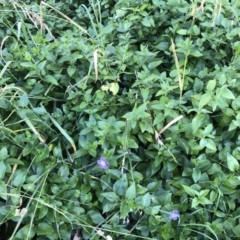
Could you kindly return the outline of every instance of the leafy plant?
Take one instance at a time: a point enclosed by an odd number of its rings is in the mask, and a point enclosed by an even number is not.
[[[233,239],[240,236],[238,220],[239,216],[239,121],[239,41],[238,31],[239,5],[237,1],[165,1],[161,0],[145,1],[51,1],[46,2],[31,2],[1,1],[0,30],[1,41],[0,100],[0,225],[5,237],[12,240],[23,239],[143,239]]]

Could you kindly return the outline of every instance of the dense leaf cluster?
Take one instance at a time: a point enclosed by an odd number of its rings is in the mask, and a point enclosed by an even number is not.
[[[239,136],[240,114],[240,56],[239,25],[240,1],[216,0],[203,1],[165,0],[76,1],[72,0],[60,1],[51,0],[42,3],[30,1],[1,1],[0,28],[1,43],[0,104],[0,233],[11,239],[64,240],[73,239],[74,235],[83,239],[186,239],[232,239],[240,237],[239,223],[240,209],[239,177],[240,141]],[[178,217],[169,217],[170,212],[176,213],[176,209],[180,214],[178,221],[173,221]],[[103,168],[96,163],[99,158],[105,163]],[[22,208],[28,211],[21,214]]]

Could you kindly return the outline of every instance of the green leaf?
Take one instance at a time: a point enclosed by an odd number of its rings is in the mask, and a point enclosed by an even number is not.
[[[18,106],[25,107],[29,104],[29,100],[26,94],[24,94],[20,96],[19,102]]]
[[[76,70],[76,66],[68,66],[67,70],[68,74],[70,77],[74,75],[72,74],[74,74]]]
[[[200,51],[196,49],[192,49],[190,52],[190,56],[191,55],[195,57],[200,57],[204,55],[200,52]]]
[[[105,222],[105,220],[102,215],[98,212],[94,210],[89,210],[91,211],[88,211],[89,218],[90,216],[94,224],[98,224],[99,225],[104,222]]]
[[[194,197],[192,201],[191,207],[194,208],[199,205],[199,202],[197,197]]]
[[[151,214],[154,215],[158,214],[158,213],[161,208],[161,206],[153,206],[151,210]]]
[[[0,179],[3,179],[5,177],[6,167],[5,163],[2,161],[0,161]]]
[[[229,125],[228,131],[231,131],[239,127],[240,126],[240,122],[235,120],[232,120],[230,126]]]
[[[135,118],[134,113],[133,112],[129,112],[125,114],[121,117],[128,119],[126,120],[131,120]]]
[[[211,139],[206,139],[206,147],[211,150],[215,152],[217,151],[216,145],[215,144],[213,140]]]
[[[34,184],[23,184],[22,186],[24,190],[31,192],[34,192],[36,188],[36,185]]]
[[[201,177],[201,171],[198,169],[194,168],[192,173],[192,177],[195,183],[198,182],[198,181]]]
[[[90,128],[84,128],[80,133],[80,135],[86,135],[90,133],[91,131],[92,133],[92,129]]]
[[[158,191],[156,190],[160,187],[160,183],[157,181],[154,181],[150,182],[147,186],[149,192],[153,192]]]
[[[198,93],[202,91],[203,87],[203,82],[198,79],[196,79],[193,86],[193,90]]]
[[[23,186],[22,185],[25,181],[27,175],[26,173],[27,169],[17,169],[14,175],[13,182],[13,184],[16,188],[17,187]]]
[[[200,30],[198,26],[196,25],[194,25],[193,28],[193,34],[195,35],[199,35],[200,34]]]
[[[4,181],[0,181],[0,198],[5,199],[3,200],[7,200],[8,196],[7,195],[7,186],[5,182]]]
[[[131,139],[128,139],[128,147],[131,148],[138,148],[139,147],[137,143],[136,144],[135,140]]]
[[[235,54],[238,55],[240,54],[240,42],[238,41],[239,42],[235,42]]]
[[[44,107],[40,106],[41,107],[36,107],[31,109],[35,112],[34,113],[41,115],[46,114],[46,109],[45,111]]]
[[[145,207],[149,207],[151,203],[151,197],[149,193],[146,193],[142,198],[142,206]]]
[[[163,1],[157,0],[153,0],[153,4],[156,6],[160,7],[162,2]]]
[[[136,197],[136,185],[134,181],[128,189],[127,188],[126,194],[126,198],[130,200],[137,198]]]
[[[210,101],[212,97],[212,94],[210,92],[206,92],[208,93],[203,94],[201,98],[199,103],[199,107],[201,108],[208,104]]]
[[[116,202],[120,199],[119,198],[116,194],[115,192],[105,192],[100,194],[111,202]]]
[[[239,224],[235,226],[234,225],[233,231],[236,236],[236,237],[240,237],[240,224]],[[224,216],[225,218],[225,213]]]
[[[47,62],[47,60],[40,62],[37,66],[37,70],[41,71],[42,70],[43,70]]]
[[[145,193],[149,190],[148,189],[138,184],[137,183],[137,188],[136,189],[137,195],[140,195]]]
[[[0,153],[0,161],[4,161],[5,160],[9,157],[7,147],[5,147],[5,146],[1,148]]]
[[[220,93],[221,97],[223,97],[229,99],[235,99],[235,97],[233,93],[232,94],[232,90],[231,92],[228,88],[225,87],[222,87]]]
[[[204,126],[205,121],[206,123],[206,118],[205,114],[199,114],[193,118],[192,123],[192,127],[193,133],[194,135],[203,124]]]
[[[213,204],[213,202],[208,199],[207,198],[203,196],[199,196],[198,198],[198,202],[204,205],[209,204]]]
[[[9,164],[13,165],[14,164],[23,165],[25,164],[21,161],[17,159],[13,158],[8,158],[7,161]]]
[[[114,183],[113,188],[114,192],[116,192],[116,194],[120,196],[124,196],[126,194],[127,186],[128,188],[128,183],[127,178],[125,173],[123,176]]]
[[[239,171],[239,163],[236,158],[234,158],[229,152],[227,155],[227,165],[229,170],[233,172],[237,171],[238,169]]]
[[[32,239],[35,234],[34,224],[33,226],[33,224],[30,224],[26,225],[20,229],[14,237],[14,239]],[[43,234],[44,236],[44,233]]]
[[[9,108],[10,104],[9,101],[8,101],[5,99],[0,97],[0,108],[6,109]]]
[[[198,196],[199,194],[199,192],[186,185],[182,184],[181,186],[183,187],[187,194],[188,193],[190,196],[195,197],[193,196]]]
[[[142,173],[135,171],[132,172],[132,176],[134,180],[135,181],[141,181],[144,177]]]
[[[188,34],[188,30],[184,29],[181,29],[176,32],[180,35],[187,35]]]
[[[131,26],[132,24],[132,22],[126,20],[120,23],[118,28],[117,31],[122,32],[127,32]]]
[[[151,23],[149,19],[150,18],[144,17],[146,18],[143,18],[141,22],[144,26],[149,27],[151,27]]]
[[[126,14],[127,10],[117,9],[116,10],[116,16],[119,17],[117,18],[122,17]]]
[[[215,79],[213,80],[208,81],[207,86],[207,90],[209,91],[213,91],[215,89],[216,85],[216,80]]]
[[[120,209],[120,214],[121,218],[123,218],[124,219],[128,214],[131,210],[130,209],[129,205],[126,201],[122,201],[124,202],[121,202]]]
[[[30,62],[23,62],[21,63],[20,64],[20,65],[26,68],[30,68],[35,69],[35,64],[34,64]]]
[[[44,206],[42,206],[39,211],[39,219],[41,219],[47,215],[48,211],[48,207]]]
[[[114,29],[114,28],[113,24],[109,24],[103,28],[102,31],[103,34],[107,34],[111,33]]]
[[[174,234],[175,236],[174,230],[171,226],[171,223],[169,222],[167,223],[165,223],[162,227],[161,235],[162,235],[164,240],[173,239]]]
[[[210,194],[209,198],[211,199],[209,200],[214,202],[217,198],[218,196],[218,193],[215,191],[211,191]]]
[[[162,62],[162,60],[157,60],[159,61],[154,61],[149,63],[148,66],[149,69],[153,69],[160,65]]]
[[[20,200],[21,196],[20,189],[14,188],[13,187],[10,191],[10,197],[13,204],[17,206],[21,200],[21,198]]]
[[[144,88],[142,89],[141,90],[141,94],[143,98],[144,102],[146,101],[149,95],[149,89],[145,88]]]
[[[54,230],[50,224],[46,223],[39,223],[37,228],[36,231],[38,235],[42,235],[51,234],[55,231]]]
[[[51,75],[46,75],[43,79],[44,81],[50,83],[54,85],[58,85],[58,83],[56,79]]]
[[[204,189],[206,190],[201,190],[199,194],[199,196],[204,196],[204,197],[208,195],[206,194],[208,194],[210,190],[208,189]]]

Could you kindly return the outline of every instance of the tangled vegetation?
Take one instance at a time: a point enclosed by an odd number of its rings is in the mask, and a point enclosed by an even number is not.
[[[12,240],[55,240],[102,239],[127,240],[140,239],[167,240],[206,239],[240,239],[240,204],[239,178],[240,142],[239,132],[240,118],[240,23],[240,0],[118,0],[72,0],[26,1],[0,0],[0,31],[0,231],[0,237]]]

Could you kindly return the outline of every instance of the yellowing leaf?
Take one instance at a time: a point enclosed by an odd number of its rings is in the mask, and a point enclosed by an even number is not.
[[[118,93],[119,87],[118,83],[111,83],[110,86],[109,90],[114,94],[112,95],[116,95]]]
[[[108,91],[109,90],[109,86],[107,85],[102,85],[101,88],[102,91]]]

